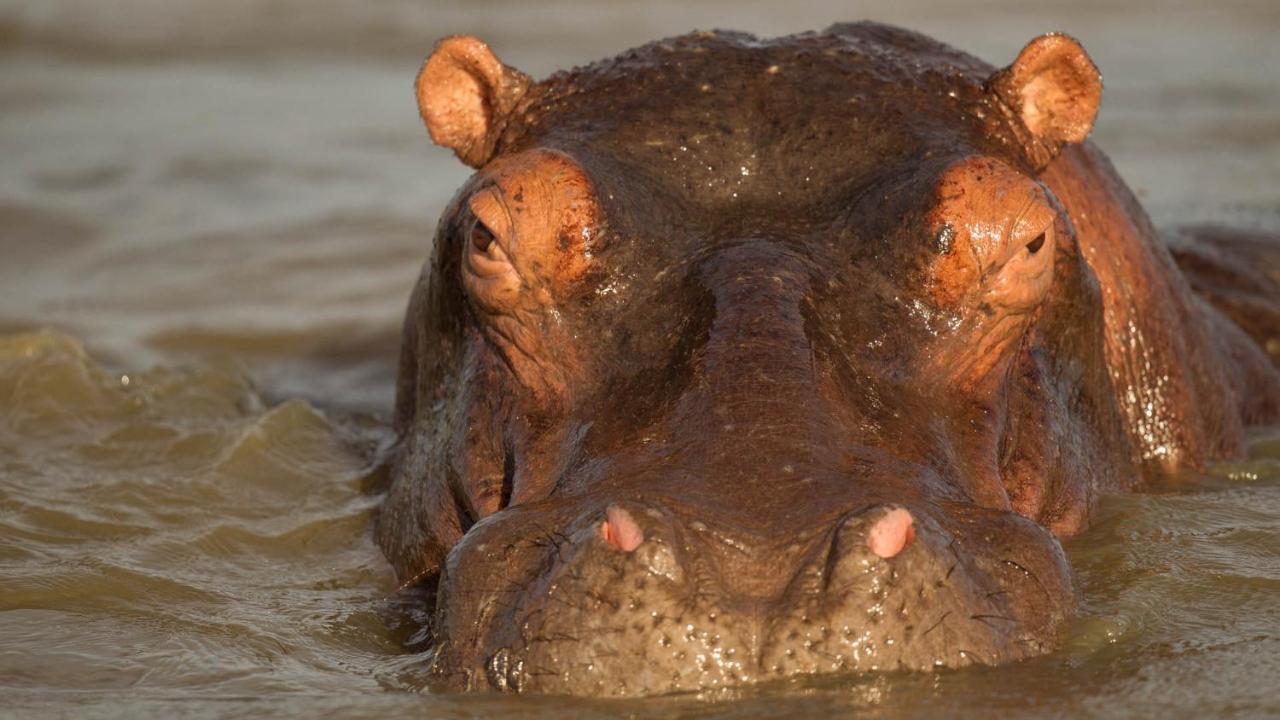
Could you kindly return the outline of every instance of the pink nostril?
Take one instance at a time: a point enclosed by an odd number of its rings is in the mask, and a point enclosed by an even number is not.
[[[868,533],[867,544],[871,551],[881,558],[892,558],[898,554],[914,539],[915,535],[912,516],[906,509],[898,508],[887,513],[874,524]]]
[[[600,530],[601,535],[605,541],[615,548],[627,552],[635,550],[644,540],[643,532],[632,516],[624,509],[615,505],[610,505],[605,512],[605,520],[601,523]]]

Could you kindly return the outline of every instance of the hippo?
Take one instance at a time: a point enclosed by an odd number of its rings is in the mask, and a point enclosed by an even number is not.
[[[420,112],[432,139],[476,170],[445,210],[405,315],[394,418],[397,443],[374,535],[404,587],[420,587],[436,606],[429,626],[431,682],[441,689],[608,696],[700,691],[816,674],[916,671],[1009,663],[1052,652],[1075,613],[1076,599],[1060,540],[1085,530],[1102,494],[1126,491],[1243,451],[1245,428],[1280,420],[1280,289],[1258,263],[1275,259],[1259,237],[1190,230],[1180,234],[1179,264],[1105,156],[1088,141],[1103,90],[1098,70],[1076,39],[1055,32],[1035,38],[1002,70],[917,33],[871,22],[771,39],[715,30],[660,41],[538,81],[500,62],[486,44],[470,35],[444,38],[425,62],[415,84]]]

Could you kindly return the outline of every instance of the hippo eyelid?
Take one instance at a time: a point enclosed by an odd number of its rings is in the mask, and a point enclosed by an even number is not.
[[[1040,233],[1029,243],[1025,246],[1029,254],[1034,255],[1042,248],[1046,241],[1048,230],[1046,229]]]
[[[486,225],[482,219],[475,217],[473,221],[469,235],[469,239],[474,250],[481,252],[487,252],[492,243],[496,241],[495,233]]]
[[[504,249],[510,250],[515,244],[515,225],[500,188],[495,184],[484,188],[472,195],[466,203],[478,225],[472,225],[472,232],[480,225],[501,245],[506,246]]]
[[[1006,251],[1011,259],[1025,249],[1028,257],[1035,256],[1049,242],[1057,213],[1044,190],[1038,185],[1017,214],[1013,216],[1007,227],[1006,234],[1009,245]],[[1024,227],[1034,222],[1039,214],[1044,214],[1043,222],[1036,222],[1031,228],[1039,227],[1038,231],[1029,231]],[[1024,226],[1020,232],[1020,226]]]
[[[1010,217],[1005,232],[1009,240],[1014,240],[1020,227],[1037,209],[1048,206],[1041,192],[1037,186],[1028,196],[1017,212]]]

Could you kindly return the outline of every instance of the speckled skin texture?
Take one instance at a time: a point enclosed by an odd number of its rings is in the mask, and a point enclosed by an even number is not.
[[[1280,379],[1259,345],[1193,293],[1127,188],[1094,146],[1041,142],[993,88],[994,67],[915,33],[875,24],[855,24],[770,41],[736,33],[698,33],[655,43],[539,82],[495,79],[509,113],[447,126],[488,132],[454,147],[479,170],[446,211],[406,317],[396,424],[401,439],[376,536],[403,581],[438,585],[434,671],[443,689],[622,695],[711,688],[800,674],[996,664],[1050,651],[1075,608],[1069,573],[1057,538],[1083,529],[1100,493],[1131,489],[1151,477],[1239,453],[1245,424],[1276,421]],[[958,265],[972,240],[940,219],[938,189],[960,163],[977,157],[1014,193],[1031,187],[1057,218],[1049,240],[1014,246],[1025,262],[1046,262],[1053,276],[1030,300]],[[477,296],[462,279],[475,244],[476,194],[515,186],[514,214],[541,196],[593,198],[566,209],[576,223],[536,257],[515,260],[524,284],[507,306]],[[892,558],[870,552],[868,527],[899,507],[914,517],[914,538]],[[610,544],[599,528],[610,505],[633,517],[645,539],[629,553]],[[544,188],[526,175],[554,165],[558,179]],[[997,182],[974,170],[965,182]],[[504,251],[531,246],[500,238]]]

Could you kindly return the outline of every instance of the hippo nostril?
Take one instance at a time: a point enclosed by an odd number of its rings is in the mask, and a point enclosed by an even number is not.
[[[878,556],[886,559],[894,557],[902,551],[915,537],[914,521],[909,511],[902,508],[897,508],[887,513],[872,526],[868,532],[867,539],[867,544],[871,551]]]
[[[603,539],[614,548],[627,552],[633,551],[644,542],[644,533],[630,513],[617,505],[610,505],[605,512],[605,519],[600,526],[600,533]]]

